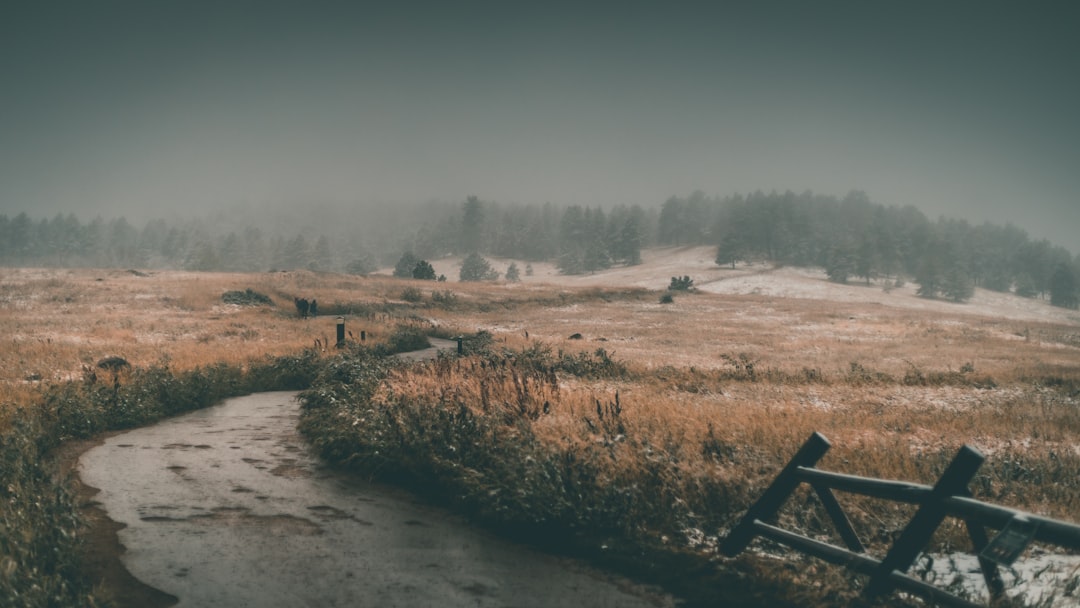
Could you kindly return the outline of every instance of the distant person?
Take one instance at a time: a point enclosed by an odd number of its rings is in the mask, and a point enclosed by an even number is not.
[[[305,298],[294,298],[294,302],[297,310],[298,316],[301,318],[307,318],[309,312],[310,306],[309,301]]]

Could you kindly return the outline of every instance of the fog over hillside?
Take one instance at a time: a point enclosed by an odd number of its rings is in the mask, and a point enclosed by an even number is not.
[[[217,2],[150,3],[107,0],[100,2],[19,3],[5,8],[0,27],[0,214],[44,217],[75,211],[81,219],[125,217],[135,226],[156,217],[200,217],[241,206],[252,216],[275,216],[272,209],[334,205],[372,209],[439,202],[458,204],[471,195],[513,205],[657,206],[669,197],[700,190],[710,196],[794,191],[837,195],[863,190],[885,207],[915,205],[933,221],[940,216],[1021,227],[1032,237],[1079,251],[1080,84],[1080,40],[1075,35],[1080,11],[1074,3],[924,2],[882,3],[768,1],[733,5],[700,3],[467,3]]]
[[[392,265],[395,277],[446,281],[454,272],[435,273],[430,261],[456,256],[460,263],[459,280],[521,280],[521,268],[515,263],[497,271],[483,256],[523,261],[527,276],[533,262],[551,262],[561,275],[581,275],[641,265],[645,249],[658,246],[703,246],[713,251],[711,266],[731,268],[756,264],[820,269],[835,284],[884,282],[896,288],[916,281],[918,296],[960,303],[971,299],[977,287],[1047,300],[1063,309],[1080,307],[1080,258],[1044,239],[1036,241],[1014,225],[979,224],[942,216],[933,222],[915,207],[888,207],[872,202],[865,193],[854,191],[841,198],[810,193],[775,192],[711,198],[698,190],[685,197],[671,196],[659,207],[500,204],[470,196],[460,204],[436,203],[378,208],[379,213],[299,206],[276,213],[220,212],[198,220],[153,220],[138,228],[122,217],[107,221],[98,217],[85,224],[72,214],[34,221],[24,212],[13,218],[0,214],[0,265],[117,266],[198,270],[255,271],[299,269],[367,274]]]

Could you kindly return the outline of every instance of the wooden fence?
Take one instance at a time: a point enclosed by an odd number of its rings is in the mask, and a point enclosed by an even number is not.
[[[864,593],[869,597],[877,597],[899,589],[921,595],[938,603],[953,606],[974,607],[978,605],[906,573],[946,516],[964,521],[991,598],[995,600],[1004,596],[1005,590],[997,565],[1011,565],[1033,540],[1076,550],[1080,548],[1080,526],[972,499],[966,486],[985,459],[979,451],[969,446],[962,447],[943,474],[933,486],[847,475],[813,468],[831,446],[822,434],[814,433],[720,544],[721,553],[733,557],[742,552],[756,536],[765,537],[805,553],[871,577]],[[832,490],[918,505],[917,511],[881,560],[869,556]],[[847,548],[812,539],[770,524],[786,500],[801,483],[810,484]],[[988,538],[987,529],[999,531],[994,538]]]

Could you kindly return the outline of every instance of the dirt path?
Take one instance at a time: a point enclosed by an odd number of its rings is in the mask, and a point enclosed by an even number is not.
[[[426,349],[398,354],[397,357],[403,359],[411,361],[422,361],[436,358],[439,351],[454,351],[457,347],[457,341],[439,338],[429,337],[430,347]]]
[[[106,592],[121,606],[362,606],[672,606],[674,599],[653,589],[594,570],[578,562],[546,555],[505,541],[470,526],[454,515],[418,502],[402,490],[365,482],[328,469],[309,453],[295,427],[300,412],[293,393],[260,393],[229,400],[224,404],[102,439],[79,457],[80,489],[93,524],[88,544],[89,557]],[[421,360],[457,343],[440,339],[431,349],[409,355]],[[77,454],[88,446],[71,445],[66,449]]]
[[[113,431],[92,439],[68,441],[55,452],[56,469],[60,478],[68,479],[87,527],[83,534],[82,545],[84,574],[98,585],[98,592],[111,600],[119,607],[166,608],[176,605],[180,599],[145,584],[130,573],[121,557],[127,549],[120,541],[119,534],[128,525],[112,520],[97,498],[100,490],[85,483],[77,473],[80,459],[85,452],[104,443],[109,438],[118,434]],[[434,338],[428,338],[433,347],[400,355],[404,358],[417,361],[435,358],[440,350],[456,350],[456,341]]]

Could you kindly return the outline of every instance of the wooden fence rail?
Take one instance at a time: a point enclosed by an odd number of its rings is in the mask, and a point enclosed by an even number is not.
[[[872,598],[900,589],[919,594],[936,602],[953,606],[974,607],[978,605],[906,574],[946,516],[964,521],[992,600],[1003,598],[1005,591],[997,564],[1012,564],[1032,541],[1038,541],[1076,550],[1080,548],[1080,526],[976,500],[969,495],[968,484],[985,459],[981,452],[969,446],[962,447],[934,486],[848,475],[814,468],[831,446],[821,433],[814,433],[720,544],[721,553],[733,557],[742,552],[756,536],[765,537],[805,553],[871,577],[864,593]],[[869,556],[832,490],[920,506],[881,560]],[[793,491],[802,483],[810,484],[847,548],[812,539],[770,524]],[[987,528],[999,531],[992,540],[987,534]]]

